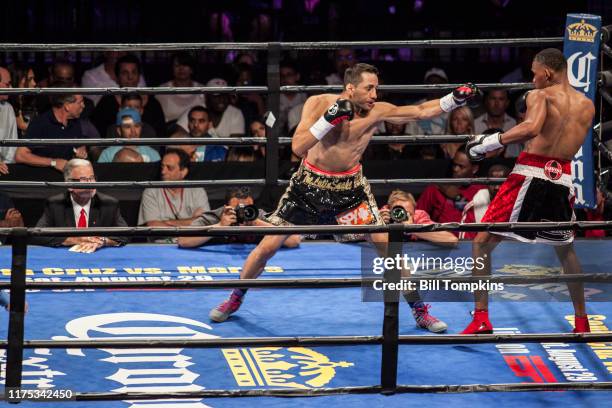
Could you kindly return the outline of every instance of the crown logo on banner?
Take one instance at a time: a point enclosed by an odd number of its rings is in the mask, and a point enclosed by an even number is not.
[[[222,349],[222,351],[238,385],[244,387],[264,386],[303,389],[321,387],[329,383],[335,376],[337,367],[346,368],[355,365],[345,361],[333,362],[326,356],[308,348],[296,347],[284,349],[279,347],[263,347],[259,348]]]
[[[598,31],[596,27],[592,25],[585,22],[585,20],[581,20],[580,22],[574,23],[567,26],[567,28],[569,35],[569,40],[575,41],[588,42],[594,43],[595,37]]]

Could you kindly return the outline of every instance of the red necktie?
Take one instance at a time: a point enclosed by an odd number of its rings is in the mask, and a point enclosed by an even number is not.
[[[80,216],[78,222],[78,228],[86,228],[87,226],[87,221],[84,209],[81,209]]]

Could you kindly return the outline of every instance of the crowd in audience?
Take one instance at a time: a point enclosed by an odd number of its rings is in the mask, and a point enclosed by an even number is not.
[[[91,95],[69,94],[0,96],[0,139],[166,138],[223,138],[241,136],[266,137],[265,96],[257,93],[235,94],[222,93],[164,94],[155,95],[133,93],[121,95]],[[87,167],[83,163],[159,163],[162,181],[180,181],[187,177],[191,163],[232,161],[237,162],[264,160],[266,153],[265,146],[186,145],[176,146],[112,146],[108,147],[64,146],[0,147],[0,174],[7,174],[11,163],[52,168],[63,173],[67,179],[73,169],[66,163],[77,163],[77,168]],[[123,52],[105,52],[103,62],[77,76],[81,69],[67,59],[56,59],[44,72],[24,63],[15,62],[0,68],[0,87],[138,87],[147,85],[144,67],[136,55]],[[485,93],[481,106],[474,108],[465,106],[431,120],[410,122],[406,126],[383,122],[376,133],[380,135],[467,135],[505,131],[524,119],[524,109],[519,96],[502,89],[492,89]],[[473,184],[469,186],[431,185],[423,190],[417,200],[408,192],[394,192],[387,205],[402,204],[411,215],[410,222],[478,222],[496,191],[494,187]],[[217,220],[211,224],[227,225],[230,214],[221,207],[211,213],[206,191],[201,188],[144,189],[137,225],[157,226],[207,225],[202,220]],[[369,145],[363,160],[448,160],[453,178],[476,177],[480,167],[467,159],[462,143],[420,145],[388,144]],[[206,87],[219,87],[252,85],[260,64],[254,54],[235,54],[231,74],[224,78],[213,76],[203,79]],[[158,85],[165,87],[199,87],[204,85],[195,79],[199,66],[193,54],[179,51],[168,59],[167,74],[169,80]],[[282,93],[275,126],[281,127],[281,136],[291,136],[300,119],[302,107],[308,95],[304,93]],[[334,51],[329,72],[318,72],[322,82],[331,85],[342,84],[343,71],[358,61],[354,50],[341,49]],[[295,60],[285,59],[280,63],[280,85],[304,85],[304,74]],[[0,226],[23,226],[23,219],[7,195],[1,194],[0,202]],[[50,219],[59,206],[76,205],[73,192],[51,198],[39,226],[59,225]],[[452,82],[443,68],[431,67],[423,75],[424,84],[440,84]],[[607,210],[605,197],[600,193],[597,209],[584,213],[585,219],[604,219]],[[511,144],[494,155],[504,159],[516,158],[524,146]],[[488,168],[489,177],[505,177],[510,169],[501,164]],[[453,242],[457,237],[451,234],[442,238],[421,234],[414,237],[434,241],[443,239]],[[281,150],[281,160],[300,161],[287,147]],[[99,193],[91,205],[113,201]],[[433,93],[413,103],[440,97]],[[76,240],[56,241],[52,244],[75,244]],[[381,98],[394,102],[392,95],[383,94]],[[461,234],[459,238],[471,238],[471,234]],[[114,219],[121,226],[121,215]],[[177,241],[163,238],[164,243]],[[109,241],[119,245],[124,241]]]

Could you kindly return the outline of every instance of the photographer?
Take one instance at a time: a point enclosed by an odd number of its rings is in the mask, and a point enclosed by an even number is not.
[[[251,192],[248,187],[235,187],[227,190],[225,200],[226,204],[214,210],[205,212],[194,220],[190,226],[230,226],[234,225],[245,226],[274,226],[265,220],[265,214],[263,210],[257,209],[253,206],[254,200]],[[258,241],[261,237],[259,236],[229,236],[216,239],[212,242],[210,241],[215,237],[205,236],[179,237],[178,242],[179,247],[186,248],[198,247],[206,243],[226,243],[232,242],[251,243]],[[283,246],[289,248],[293,248],[299,246],[301,239],[300,235],[292,235],[285,242]]]
[[[385,224],[395,223],[400,222],[406,224],[432,224],[434,223],[425,211],[416,209],[416,202],[412,194],[401,190],[393,190],[389,196],[387,205],[383,206],[380,210],[380,214]],[[439,231],[435,232],[417,232],[409,234],[411,240],[423,240],[438,244],[449,244],[454,246],[458,242],[458,238],[450,232],[446,231]]]

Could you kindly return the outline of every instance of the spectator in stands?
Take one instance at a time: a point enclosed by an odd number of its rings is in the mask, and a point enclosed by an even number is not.
[[[242,51],[236,55],[233,62],[235,66],[243,65],[247,65],[253,68],[256,64],[256,56],[254,52],[252,51]]]
[[[190,162],[197,162],[197,157],[196,152],[199,145],[169,145],[165,147],[168,149],[176,149],[183,150],[190,158]],[[190,137],[188,132],[183,129],[179,126],[175,124],[169,128],[168,132],[169,138],[186,138]]]
[[[417,153],[416,149],[411,149],[410,146],[403,143],[389,143],[387,144],[373,144],[368,148],[367,159],[378,160],[397,160],[415,158],[417,157]],[[406,124],[396,124],[389,122],[384,122],[384,135],[393,136],[400,136],[406,134]]]
[[[0,191],[0,228],[5,228],[24,227],[24,221],[22,216],[19,210],[15,206],[11,198],[4,192]],[[7,243],[8,236],[0,236],[0,245]],[[0,302],[0,306],[2,305]]]
[[[213,136],[208,132],[211,130],[212,126],[210,111],[202,106],[194,106],[188,113],[189,123],[188,121],[189,136],[195,138],[209,138]],[[199,162],[208,161],[224,161],[228,150],[225,146],[209,145],[200,145],[195,150],[195,161]]]
[[[75,72],[73,64],[68,60],[63,58],[59,58],[54,61],[52,65],[48,67],[48,77],[41,80],[38,85],[41,87],[50,87],[52,83],[60,82],[71,83],[75,83]]]
[[[304,106],[304,102],[293,107],[289,110],[287,119],[288,133],[289,137],[292,137],[301,119],[302,111]]]
[[[129,147],[124,147],[115,154],[113,158],[113,163],[143,163],[144,160],[141,154],[137,151]]]
[[[472,135],[476,133],[474,131],[475,127],[472,111],[469,107],[465,106],[454,110],[450,114],[448,119],[446,132],[450,135]],[[457,151],[462,145],[462,143],[444,143],[440,145],[444,155],[444,158],[449,159],[453,157]]]
[[[33,119],[29,126],[25,135],[27,139],[83,139],[83,124],[79,118],[85,106],[83,96],[78,94],[50,94],[51,109]],[[62,172],[67,161],[73,158],[85,159],[88,155],[87,150],[84,145],[79,147],[57,145],[59,146],[18,147],[15,153],[15,162],[40,167],[51,167]],[[51,87],[67,87],[66,83],[53,83]]]
[[[226,158],[226,162],[254,162],[259,158],[253,147],[249,146],[235,146],[229,148]]]
[[[479,190],[464,208],[461,220],[462,223],[480,223],[489,205],[499,190],[501,184],[495,185],[488,185],[487,188]],[[504,165],[498,164],[490,167],[487,174],[488,178],[506,178],[510,173],[510,169]],[[460,232],[458,236],[462,239],[473,239],[477,234],[477,232]]]
[[[127,225],[121,214],[118,201],[112,197],[98,192],[94,189],[87,189],[69,188],[66,193],[53,196],[48,199],[42,216],[35,226],[39,228],[56,227],[75,227],[79,228],[100,227],[126,227]],[[76,252],[93,252],[105,246],[120,246],[126,244],[128,240],[123,237],[108,237],[89,236],[87,237],[39,237],[35,240],[37,244],[56,247],[63,246],[71,246]],[[65,182],[95,182],[96,179],[92,165],[89,161],[81,159],[72,159],[66,163],[63,170]]]
[[[508,107],[510,102],[507,90],[497,89],[493,89],[487,93],[484,102],[486,113],[475,119],[475,134],[490,134],[498,131],[505,132],[517,124],[516,120],[506,113]],[[508,158],[518,157],[524,146],[519,143],[514,143],[506,146],[503,150],[499,151],[498,154]]]
[[[190,110],[188,115],[189,119],[189,133],[179,126],[175,126],[171,134],[170,138],[185,138],[189,137],[198,138],[210,138],[213,136],[208,132],[211,127],[211,122],[209,118],[209,110],[201,106],[195,106]],[[225,146],[217,145],[179,145],[175,147],[184,151],[188,154],[192,162],[198,162],[225,161],[226,155],[228,150]]]
[[[116,66],[117,60],[126,54],[124,51],[108,51],[104,53],[104,62],[101,64],[91,69],[84,72],[82,79],[82,86],[86,88],[103,88],[118,87],[116,71]],[[103,95],[88,95],[87,98],[93,101],[96,106]],[[137,86],[142,87],[146,87],[146,83],[141,73]]]
[[[142,97],[140,94],[130,93],[121,96],[121,109],[128,108],[136,110],[140,115],[142,121],[142,116],[144,111],[143,106]],[[141,134],[140,138],[157,138],[156,130],[149,124],[143,121],[141,124]],[[120,133],[120,126],[115,122],[108,126],[106,130],[105,138],[115,138],[122,133]],[[93,162],[93,160],[97,161],[101,153],[105,148],[101,146],[92,146],[88,148]],[[159,146],[151,147],[159,152]]]
[[[240,205],[247,206],[255,204],[251,191],[248,187],[232,187],[226,191],[225,205],[214,210],[205,212],[194,220],[191,224],[193,226],[225,226],[238,225],[261,226],[273,226],[266,221],[264,210],[259,209],[259,217],[254,221],[237,224],[235,208]],[[229,236],[213,240],[214,237],[195,236],[193,237],[179,237],[178,242],[179,247],[186,248],[197,247],[207,243],[245,242],[250,243],[259,241],[262,237],[240,235],[242,236]],[[298,235],[291,235],[285,242],[283,246],[290,248],[298,247],[302,238]]]
[[[526,103],[525,98],[521,97],[518,97],[514,105],[516,117],[516,123],[518,124],[522,123],[525,119],[526,113]]]
[[[424,145],[426,146],[421,146],[418,151],[419,155],[418,158],[422,160],[434,160],[438,158],[438,155],[439,149],[437,146],[433,145]]]
[[[75,74],[75,67],[69,60],[62,58],[57,58],[49,68],[49,77],[39,82],[38,87],[57,87],[60,82],[63,87],[69,88],[78,86]],[[36,108],[38,112],[45,112],[51,109],[51,95],[39,95],[36,100]],[[80,116],[82,122],[93,113],[94,105],[92,101],[83,97],[84,108]],[[86,128],[87,124],[82,124],[84,133],[91,137],[97,137],[97,133],[92,135],[90,131]]]
[[[208,198],[206,192],[203,188],[190,188],[175,187],[171,188],[148,188],[143,191],[138,220],[138,225],[145,225],[151,227],[174,226],[188,226],[198,217],[210,209]],[[185,179],[189,172],[190,158],[184,151],[177,149],[168,149],[161,160],[161,180],[166,181],[180,181]],[[176,242],[176,237],[165,238],[160,242]]]
[[[212,123],[209,132],[213,137],[224,137],[243,136],[245,133],[245,123],[243,114],[239,109],[229,103],[230,99],[228,94],[206,94],[206,106],[208,109],[209,117]],[[223,79],[219,78],[215,78],[208,81],[206,87],[227,87],[227,82]],[[186,112],[178,119],[177,124],[189,132],[188,120],[188,112]]]
[[[423,210],[416,209],[416,202],[412,194],[401,190],[393,190],[387,199],[387,204],[380,209],[380,213],[383,220],[386,224],[392,223],[390,212],[391,209],[397,206],[402,206],[407,213],[408,219],[402,224],[434,224],[427,212]],[[436,243],[446,243],[455,244],[458,240],[456,236],[452,233],[447,231],[439,231],[435,232],[419,232],[408,234],[413,241],[418,239]]]
[[[307,98],[306,94],[302,92],[292,92],[290,93],[281,93],[280,98],[280,108],[278,122],[275,126],[278,126],[282,129],[283,133],[289,131],[288,116],[289,112],[293,107],[304,104]],[[280,63],[280,82],[281,86],[294,86],[299,85],[300,79],[300,74],[294,61],[289,60],[285,60]]]
[[[121,109],[130,108],[136,110],[140,115],[142,120],[142,125],[141,138],[154,138],[158,137],[155,130],[152,125],[144,121],[143,115],[144,111],[142,96],[139,94],[131,93],[121,96]],[[119,127],[114,121],[113,124],[109,125],[106,130],[105,138],[113,138],[117,137]]]
[[[115,117],[121,106],[121,95],[106,95],[100,99],[91,117],[93,123],[101,134],[105,134],[107,127],[115,122]],[[139,59],[133,55],[129,54],[123,56],[117,60],[115,67],[115,72],[119,87],[137,87],[139,82],[141,73],[141,67]],[[143,107],[143,121],[152,125],[158,135],[165,135],[165,124],[163,110],[154,95],[142,95]]]
[[[24,223],[23,218],[20,212],[16,209],[14,204],[11,198],[5,193],[0,191],[0,228],[4,228],[23,227]],[[4,243],[5,237],[1,237],[2,243]]]
[[[596,190],[596,207],[593,209],[580,209],[576,211],[577,220],[594,221],[605,221],[611,219],[612,211],[612,201],[606,199],[606,195],[598,188]],[[596,229],[598,230],[590,230],[582,231],[579,235],[589,238],[606,238],[606,230]]]
[[[430,185],[422,192],[417,203],[417,209],[423,210],[430,214],[432,220],[439,223],[450,222],[460,222],[463,210],[467,203],[472,200],[475,194],[486,186],[477,184],[473,184],[468,186],[446,185]],[[464,151],[463,147],[456,152],[452,162],[452,178],[470,178],[475,176],[479,169],[478,165],[471,163]]]
[[[254,120],[264,115],[266,108],[264,100],[261,94],[255,93],[239,93],[230,96],[231,104],[241,110],[245,119],[245,123],[250,123]],[[235,84],[237,86],[254,86],[254,81],[253,77],[254,75],[252,65],[242,64],[237,67],[237,78]]]
[[[140,138],[142,130],[142,120],[138,111],[130,108],[125,108],[116,113],[117,137],[124,138]],[[150,146],[140,145],[136,146],[125,146],[135,150],[140,154],[145,162],[155,162],[160,161],[160,156],[158,152]],[[113,162],[115,154],[123,148],[117,145],[115,146],[110,146],[103,150],[98,159],[98,163],[106,163]]]
[[[516,120],[507,114],[506,111],[510,103],[507,90],[501,89],[493,89],[486,93],[484,101],[484,105],[486,113],[476,118],[474,122],[476,134],[482,134],[486,130],[492,128],[499,128],[506,131],[516,125]]]
[[[513,143],[511,144],[505,145],[504,149],[497,153],[502,156],[508,158],[517,158],[524,148],[524,144],[520,143]],[[519,96],[515,102],[516,123],[518,124],[524,121],[526,112],[526,102],[523,96]],[[503,132],[504,130],[500,128],[489,128],[482,133],[486,134],[490,134],[498,132]]]
[[[10,103],[8,103],[9,95],[0,95],[0,140],[18,139],[18,134],[16,120],[14,110]],[[16,150],[16,147],[2,146],[0,149],[0,174],[8,174],[9,171],[6,163],[13,163]],[[9,71],[5,67],[0,67],[0,88],[11,88],[11,76]]]
[[[38,115],[38,110],[35,96],[21,95],[12,95],[9,99],[14,109],[19,136],[24,135],[30,121]],[[18,88],[33,88],[37,86],[35,75],[33,68],[28,65],[15,62],[8,67],[11,74],[12,82],[12,86]]]
[[[260,119],[261,120],[256,120],[252,121],[249,125],[249,130],[250,136],[255,137],[262,138],[266,138],[266,130],[264,120]],[[266,145],[254,145],[253,148],[258,158],[264,158],[266,155]]]
[[[204,94],[199,94],[161,94],[156,97],[158,100],[163,110],[166,123],[175,121],[185,112],[189,110],[193,106],[205,104]],[[160,85],[162,87],[202,87],[202,84],[192,79],[195,72],[196,62],[192,55],[187,52],[177,52],[172,59],[172,63],[173,79]]]
[[[357,61],[356,56],[354,50],[350,49],[339,49],[334,51],[334,62],[335,72],[331,73],[325,77],[326,83],[329,85],[344,85],[344,73],[346,69],[352,67]]]
[[[14,203],[8,195],[0,191],[0,228],[5,228],[24,227],[24,223],[22,215],[15,207]],[[0,291],[0,306],[8,310],[9,304],[9,299],[8,294],[3,291]],[[0,237],[0,245],[5,244],[8,237]],[[26,312],[28,307],[26,302]],[[1,71],[0,76],[1,78]]]
[[[407,123],[407,133],[412,134],[438,135],[444,133],[446,128],[446,124],[448,117],[448,113],[444,113],[436,117],[426,120],[414,121]],[[439,68],[433,67],[426,72],[424,76],[424,84],[429,85],[444,84],[448,84],[448,77],[445,71]],[[436,99],[440,97],[436,92],[431,92],[424,98],[414,103],[419,104],[429,100]]]

